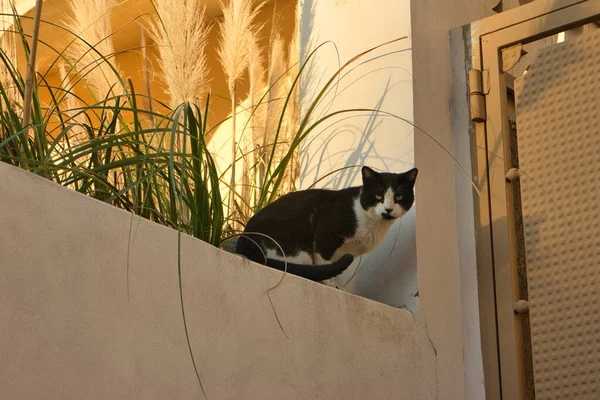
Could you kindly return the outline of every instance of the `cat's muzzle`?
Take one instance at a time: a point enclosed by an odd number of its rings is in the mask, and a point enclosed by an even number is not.
[[[384,212],[385,213],[381,213],[382,218],[386,220],[391,220],[397,218],[388,213]]]

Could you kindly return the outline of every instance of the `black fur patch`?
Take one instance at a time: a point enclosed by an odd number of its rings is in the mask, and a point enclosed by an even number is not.
[[[302,251],[321,254],[324,259],[330,259],[333,254],[343,243],[346,237],[351,237],[356,230],[356,220],[353,208],[354,199],[360,194],[360,187],[355,187],[338,191],[317,189],[293,192],[285,195],[262,209],[250,219],[245,229],[246,234],[239,238],[236,251],[257,262],[265,263],[264,256],[252,241],[259,243],[261,247],[273,249],[281,256],[280,245],[286,256],[293,256]],[[250,232],[258,232],[269,237],[254,235]],[[269,238],[273,239],[277,242],[278,246]]]

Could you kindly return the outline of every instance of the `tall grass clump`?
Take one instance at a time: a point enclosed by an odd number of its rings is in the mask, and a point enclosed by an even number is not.
[[[249,218],[262,206],[260,200],[264,193],[270,192],[274,189],[266,179],[289,151],[292,157],[287,167],[280,171],[286,176],[284,184],[275,189],[278,196],[294,189],[298,174],[298,167],[297,147],[290,152],[292,139],[297,133],[299,121],[299,94],[298,85],[294,83],[299,75],[299,49],[294,44],[297,40],[292,39],[292,46],[288,49],[278,27],[280,21],[276,3],[273,8],[272,27],[268,37],[268,45],[264,49],[259,46],[258,29],[248,36],[249,64],[248,68],[249,86],[248,97],[244,104],[245,113],[237,113],[246,117],[242,129],[237,130],[238,143],[235,148],[241,153],[235,158],[244,167],[242,176],[235,175],[242,188],[230,185],[228,191],[233,200],[235,224],[230,225],[233,233],[243,227]],[[291,98],[287,96],[288,92],[292,93]]]
[[[211,102],[208,95],[201,105],[185,102],[160,114],[147,109],[145,97],[138,94],[130,80],[123,79],[114,64],[114,53],[104,54],[100,52],[78,33],[64,26],[56,26],[73,39],[68,47],[79,41],[78,51],[54,48],[42,39],[41,43],[57,57],[46,71],[38,71],[32,98],[32,134],[27,134],[20,115],[24,100],[25,81],[21,72],[4,48],[0,49],[0,64],[8,73],[8,84],[5,79],[0,86],[0,160],[25,169],[80,192],[157,222],[178,229],[215,245],[220,243],[223,223],[222,204],[219,188],[220,177],[204,140],[207,130],[205,115]],[[105,79],[98,79],[94,85],[88,76],[95,73],[97,77],[115,76],[117,81],[100,99],[95,97]],[[27,50],[29,37],[24,31],[20,22],[21,16],[9,30],[16,32],[20,46]],[[75,69],[73,62],[84,58],[93,53],[94,67],[85,72]],[[50,82],[50,68],[56,68],[60,80],[58,84]],[[180,138],[186,138],[181,150],[173,143]],[[13,86],[18,94],[16,99],[10,99],[10,90]],[[48,94],[42,101],[41,93]]]

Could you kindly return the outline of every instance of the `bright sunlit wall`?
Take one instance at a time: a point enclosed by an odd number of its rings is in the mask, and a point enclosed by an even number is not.
[[[304,0],[300,3],[301,60],[305,60],[313,49],[325,43],[316,53],[308,75],[303,78],[301,97],[305,108],[317,91],[338,68],[353,57],[368,49],[399,38],[405,38],[381,48],[361,58],[341,74],[341,78],[330,95],[323,101],[320,110],[321,116],[334,111],[356,108],[373,109],[388,112],[409,121],[413,121],[412,59],[410,33],[410,0],[386,0],[377,2],[377,12],[373,12],[373,3],[365,1],[334,1]],[[357,112],[341,115],[323,124],[303,147],[301,188],[309,187],[317,180],[336,169],[354,165],[368,165],[384,172],[403,172],[413,167],[414,157],[413,125],[399,119],[374,113]],[[346,287],[354,293],[398,307],[406,307],[412,311],[416,311],[418,296],[415,229],[415,207],[392,227],[385,240],[377,249],[358,260],[337,281],[344,284],[355,274]],[[362,184],[360,168],[351,168],[339,172],[320,182],[316,186],[339,189]]]

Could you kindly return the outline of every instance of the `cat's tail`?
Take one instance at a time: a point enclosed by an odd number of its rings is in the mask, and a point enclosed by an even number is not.
[[[334,277],[340,274],[346,270],[354,260],[354,257],[350,254],[346,254],[333,263],[320,265],[308,265],[289,263],[286,264],[284,261],[267,258],[267,266],[296,275],[315,281],[323,281]]]

